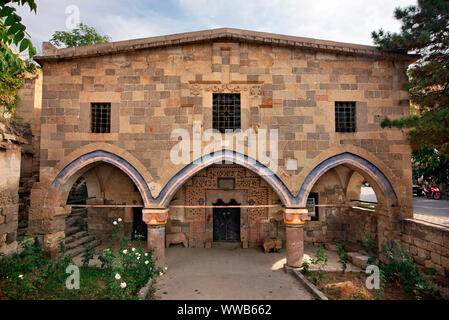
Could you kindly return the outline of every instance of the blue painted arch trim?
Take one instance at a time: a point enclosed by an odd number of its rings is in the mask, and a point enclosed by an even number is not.
[[[341,153],[325,160],[315,167],[308,175],[304,181],[298,194],[295,199],[296,206],[305,207],[307,200],[309,194],[314,185],[321,176],[329,170],[341,164],[348,164],[356,167],[367,173],[370,177],[374,179],[382,191],[386,196],[392,196],[397,199],[397,196],[388,178],[372,163],[352,153]]]
[[[180,170],[175,176],[171,178],[161,191],[156,201],[160,207],[167,207],[172,198],[182,185],[184,183],[196,173],[205,168],[213,164],[221,163],[223,161],[231,162],[245,167],[262,177],[276,192],[285,206],[291,206],[294,202],[294,198],[286,186],[273,171],[256,160],[240,153],[230,150],[221,150],[201,157]]]
[[[141,195],[145,206],[149,206],[153,199],[147,183],[137,169],[127,161],[121,157],[109,152],[101,150],[97,150],[81,156],[63,168],[53,181],[51,185],[52,187],[61,188],[68,180],[71,176],[88,164],[101,161],[112,164],[126,173],[135,184]]]

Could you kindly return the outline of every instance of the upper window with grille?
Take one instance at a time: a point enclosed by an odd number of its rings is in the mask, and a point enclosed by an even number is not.
[[[227,130],[232,130],[241,129],[241,115],[240,94],[213,94],[213,128],[218,130],[223,133]]]
[[[335,128],[336,132],[356,132],[355,115],[355,102],[335,102]]]
[[[111,133],[111,103],[91,103],[91,133]]]

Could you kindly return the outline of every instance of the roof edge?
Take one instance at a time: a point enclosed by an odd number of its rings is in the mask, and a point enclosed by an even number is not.
[[[34,60],[40,63],[48,61],[54,61],[86,57],[97,56],[140,50],[156,48],[214,41],[230,41],[254,43],[277,46],[299,48],[316,51],[324,51],[350,55],[374,56],[389,59],[414,60],[417,56],[401,53],[380,51],[377,47],[365,45],[347,43],[293,36],[231,28],[219,28],[207,30],[182,33],[114,42],[77,47],[58,49],[49,43],[44,41],[44,54],[40,56],[35,56]]]

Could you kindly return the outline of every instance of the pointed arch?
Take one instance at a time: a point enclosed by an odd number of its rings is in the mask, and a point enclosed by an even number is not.
[[[367,160],[355,154],[347,152],[345,152],[328,158],[317,165],[306,177],[295,200],[296,204],[299,206],[306,206],[307,198],[314,185],[322,175],[331,169],[339,165],[346,164],[356,168],[364,172],[369,175],[369,177],[373,179],[379,187],[383,194],[387,197],[393,199],[393,201],[397,201],[397,196],[392,185],[387,177],[373,164]]]
[[[289,206],[294,202],[294,199],[290,192],[281,180],[273,171],[256,160],[240,153],[229,150],[220,150],[204,156],[194,161],[182,169],[174,176],[170,179],[161,191],[156,201],[160,207],[167,207],[172,198],[183,184],[196,173],[211,165],[219,163],[223,161],[231,162],[242,166],[252,171],[257,174],[267,182],[275,191],[284,205]]]
[[[71,176],[90,164],[97,162],[104,162],[109,163],[120,169],[129,176],[129,177],[134,183],[138,189],[142,197],[145,206],[149,206],[152,201],[152,197],[148,185],[143,177],[136,168],[123,158],[113,153],[102,150],[96,150],[78,157],[67,165],[60,171],[52,182],[50,186],[61,189],[64,184],[69,180]]]

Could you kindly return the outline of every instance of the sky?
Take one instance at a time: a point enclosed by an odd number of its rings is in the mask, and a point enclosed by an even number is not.
[[[236,28],[352,43],[372,45],[371,31],[381,28],[391,31],[400,31],[400,22],[393,17],[394,8],[416,4],[416,0],[211,0],[78,0],[37,0],[37,14],[30,12],[28,7],[19,8],[19,12],[35,46],[40,53],[43,41],[48,41],[55,31],[69,31],[77,21],[93,27],[101,34],[110,36],[112,41],[116,41],[224,27]]]

